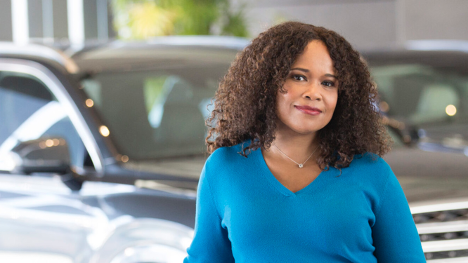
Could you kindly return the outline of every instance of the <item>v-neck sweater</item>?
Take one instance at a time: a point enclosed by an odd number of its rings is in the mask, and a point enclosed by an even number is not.
[[[246,158],[238,154],[242,149],[240,144],[235,146],[219,148],[208,158],[202,171],[198,186],[195,232],[185,263],[212,262],[226,263],[233,262],[375,262],[426,262],[419,237],[406,199],[400,184],[389,166],[383,159],[372,153],[355,156],[349,167],[339,170],[331,167],[326,171],[322,171],[317,178],[304,188],[296,192],[291,191],[280,183],[270,171],[264,160],[260,149],[252,151]],[[301,169],[292,165],[292,169]]]

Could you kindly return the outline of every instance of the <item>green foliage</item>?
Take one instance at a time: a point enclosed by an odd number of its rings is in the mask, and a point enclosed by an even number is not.
[[[220,28],[219,34],[246,37],[248,34],[243,11],[245,7],[243,4],[238,11],[232,11],[229,4],[229,0],[112,0],[114,10],[115,26],[121,38],[134,39],[143,39],[155,36],[166,35],[209,35],[213,33],[213,28]]]
[[[222,30],[221,35],[229,35],[243,37],[247,37],[248,35],[247,27],[244,16],[245,4],[242,5],[240,9],[236,11],[232,11],[229,4],[229,1],[224,1],[222,8],[222,18],[225,20],[222,24]]]

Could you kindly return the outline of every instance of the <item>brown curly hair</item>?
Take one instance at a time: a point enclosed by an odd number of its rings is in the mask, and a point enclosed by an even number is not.
[[[372,80],[366,64],[360,56],[344,38],[335,32],[324,28],[298,22],[287,22],[275,26],[262,33],[256,38],[238,55],[227,73],[221,81],[214,99],[214,109],[206,122],[209,129],[206,141],[209,154],[221,147],[232,146],[250,139],[250,144],[242,149],[241,155],[247,157],[251,150],[255,150],[261,147],[268,149],[275,138],[275,132],[277,120],[276,109],[276,99],[278,92],[285,92],[283,85],[292,65],[311,40],[320,40],[327,46],[339,82],[338,99],[334,114],[330,122],[317,133],[319,141],[319,156],[316,161],[322,169],[327,169],[331,166],[338,168],[348,167],[355,155],[370,152],[381,156],[390,150],[391,141],[376,109],[377,101],[377,88]]]

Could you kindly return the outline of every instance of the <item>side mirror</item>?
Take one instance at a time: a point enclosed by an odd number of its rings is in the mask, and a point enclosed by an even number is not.
[[[10,153],[16,161],[15,166],[12,171],[26,174],[37,173],[52,173],[61,175],[61,178],[65,185],[74,191],[80,190],[83,182],[78,180],[75,172],[71,169],[69,149],[65,139],[58,137],[52,138],[42,138],[22,142],[13,148]]]

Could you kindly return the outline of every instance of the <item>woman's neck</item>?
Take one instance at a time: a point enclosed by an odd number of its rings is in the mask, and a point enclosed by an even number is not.
[[[300,161],[304,158],[308,157],[319,145],[318,141],[316,137],[317,133],[304,135],[300,134],[297,134],[277,132],[275,135],[275,139],[272,146],[269,150],[278,153],[282,152],[291,158]]]

